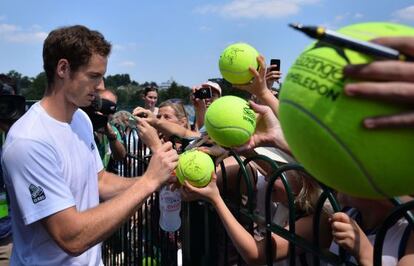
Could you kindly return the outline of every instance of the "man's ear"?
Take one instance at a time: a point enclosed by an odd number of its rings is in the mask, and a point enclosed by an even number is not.
[[[56,71],[56,75],[60,78],[64,78],[65,76],[69,76],[70,72],[70,65],[67,59],[60,59],[57,64]]]

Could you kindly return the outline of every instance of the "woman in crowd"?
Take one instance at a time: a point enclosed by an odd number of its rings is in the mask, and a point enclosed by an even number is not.
[[[150,111],[154,114],[157,115],[159,110],[156,106],[158,99],[158,90],[156,87],[152,86],[149,86],[144,89],[143,101],[144,99],[144,108]],[[133,112],[134,113],[136,108],[135,108]]]

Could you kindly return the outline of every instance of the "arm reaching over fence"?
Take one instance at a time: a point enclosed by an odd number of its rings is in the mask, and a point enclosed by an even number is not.
[[[265,58],[261,55],[257,57],[257,61],[260,67],[258,71],[250,66],[249,71],[253,74],[254,78],[252,82],[246,85],[234,85],[239,89],[249,92],[251,95],[256,97],[261,103],[270,107],[273,113],[277,116],[279,107],[279,101],[273,94],[268,86],[268,82],[270,84],[274,82],[270,81],[276,78],[273,71],[268,71],[266,67]]]
[[[217,184],[217,178],[214,172],[210,184],[203,188],[197,188],[192,186],[186,182],[183,191],[182,189],[183,199],[188,200],[204,199],[208,201],[214,206],[228,234],[239,253],[249,265],[264,264],[266,261],[266,245],[265,240],[256,240],[237,220],[233,215],[225,203],[220,194]],[[289,247],[289,242],[283,238],[272,232],[272,244],[274,252],[277,256],[273,260],[279,260],[287,258]],[[309,215],[300,219],[295,223],[297,236],[298,235],[310,241],[312,238],[312,229],[313,215]],[[321,244],[326,247],[331,242],[330,234],[324,234],[321,237]],[[327,213],[324,212],[321,227],[325,229],[329,226]],[[276,194],[280,196],[282,191],[279,190]]]
[[[254,264],[265,261],[264,251],[265,251],[263,242],[263,246],[258,246],[258,242],[251,236],[235,218],[226,205],[220,195],[220,193],[216,183],[217,181],[217,177],[215,173],[212,173],[212,180],[205,188],[197,188],[192,186],[185,180],[185,186],[182,193],[185,200],[203,199],[209,201],[215,208],[228,234],[245,261],[249,264]],[[259,259],[263,257],[263,261]]]
[[[242,151],[251,149],[256,147],[265,146],[271,146],[279,148],[287,153],[291,154],[290,149],[284,137],[279,121],[275,115],[272,111],[270,107],[264,105],[260,105],[250,101],[250,105],[259,116],[257,120],[257,124],[255,133],[252,136],[247,143],[241,146],[236,149],[238,151]]]

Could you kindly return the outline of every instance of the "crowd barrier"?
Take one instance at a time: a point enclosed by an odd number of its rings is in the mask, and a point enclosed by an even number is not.
[[[242,259],[233,246],[215,211],[209,203],[203,201],[187,202],[182,202],[181,214],[182,222],[181,228],[173,233],[168,233],[161,230],[158,224],[159,219],[158,192],[154,192],[144,203],[134,215],[115,233],[103,243],[103,259],[105,265],[182,265],[186,266],[201,265],[247,265]],[[237,200],[230,200],[228,196],[229,186],[223,162],[218,167],[223,172],[222,196],[235,216],[252,235],[257,225],[265,230],[264,236],[266,243],[266,265],[273,265],[275,256],[271,242],[271,234],[275,233],[289,241],[289,265],[297,265],[297,247],[313,258],[311,265],[355,265],[347,260],[343,249],[338,256],[320,247],[319,238],[319,224],[324,205],[328,200],[334,212],[342,210],[331,189],[319,183],[323,191],[318,200],[313,221],[313,241],[309,242],[295,233],[295,222],[298,217],[295,209],[294,198],[284,173],[291,170],[306,171],[300,164],[280,164],[263,155],[257,155],[247,158],[242,158],[232,151],[230,155],[238,162],[240,169],[237,177],[239,196]],[[150,155],[149,151],[137,137],[136,132],[132,131],[125,140],[128,151],[128,156],[123,162],[118,164],[116,171],[125,177],[139,176],[145,171]],[[254,186],[246,168],[249,162],[263,161],[271,166],[274,170],[268,181],[265,199],[265,216],[255,213],[256,198]],[[413,228],[414,220],[410,210],[414,209],[414,200],[403,204],[396,199],[389,199],[396,206],[378,231],[374,247],[374,265],[381,265],[382,248],[386,232],[395,222],[404,216]],[[281,179],[287,192],[289,212],[289,229],[284,228],[272,222],[271,213],[271,196],[273,185],[277,179]],[[245,188],[241,189],[241,183],[245,183]],[[305,261],[301,260],[303,266]]]

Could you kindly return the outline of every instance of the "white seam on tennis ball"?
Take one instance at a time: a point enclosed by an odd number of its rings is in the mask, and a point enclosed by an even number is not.
[[[371,185],[374,190],[379,194],[388,198],[390,197],[376,185],[372,177],[368,172],[363,166],[359,160],[355,157],[351,151],[340,139],[333,131],[320,121],[317,117],[300,105],[290,100],[281,100],[280,103],[281,104],[285,103],[297,108],[302,111],[311,118],[319,125],[324,129],[325,129],[327,133],[333,137],[337,142],[351,158],[355,163],[356,165],[361,171]]]
[[[181,167],[177,167],[176,170],[177,171],[178,171],[183,179],[182,182],[183,180],[183,184],[185,180],[185,175],[184,175],[182,170]],[[178,178],[178,175],[177,178],[180,182],[180,178]],[[175,174],[177,175],[177,173]]]
[[[220,127],[212,125],[212,124],[207,117],[205,119],[210,125],[211,126],[215,128],[216,129],[238,129],[248,133],[248,135],[252,135],[249,131],[243,128],[234,126],[226,126]]]

